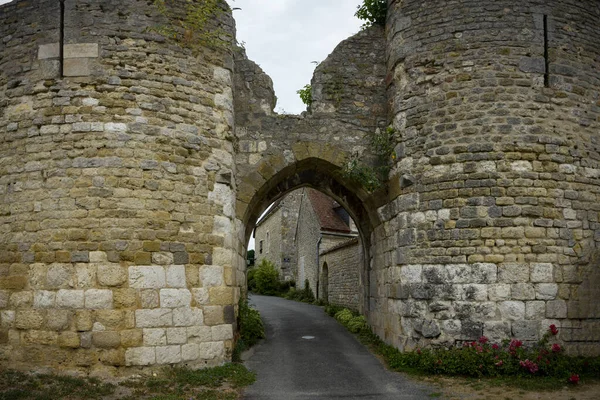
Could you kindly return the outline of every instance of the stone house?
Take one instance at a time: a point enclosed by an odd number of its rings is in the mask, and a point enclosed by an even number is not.
[[[295,279],[299,288],[304,288],[307,281],[316,298],[328,300],[328,296],[341,304],[356,308],[358,299],[355,289],[359,278],[359,243],[356,225],[344,208],[328,196],[314,189],[304,188],[292,192],[284,198],[277,201],[258,223],[255,230],[256,256],[257,263],[264,258],[273,262],[284,280]],[[323,254],[329,262],[324,264],[320,259]],[[326,271],[333,271],[334,275],[328,275]]]

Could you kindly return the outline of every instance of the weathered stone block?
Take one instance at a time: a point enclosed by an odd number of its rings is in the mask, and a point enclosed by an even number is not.
[[[46,291],[40,290],[42,291],[35,291],[34,294],[33,304],[34,308],[54,308],[56,296],[56,292],[52,291]]]
[[[530,273],[530,269],[528,264],[509,263],[499,264],[498,271],[498,281],[501,283],[524,283],[529,282]]]
[[[119,332],[115,331],[102,331],[100,332],[93,332],[92,339],[92,344],[97,347],[105,349],[111,348],[115,348],[119,347],[121,343],[120,336]]]
[[[526,305],[525,318],[529,320],[540,320],[545,318],[546,312],[546,303],[543,301],[529,301],[525,303]]]
[[[181,362],[181,346],[177,345],[173,345],[171,346],[160,346],[156,347],[156,364],[173,364]]]
[[[550,300],[552,301],[547,301],[546,306],[546,318],[554,318],[561,319],[567,317],[567,306],[565,300]]]
[[[70,325],[70,318],[73,311],[65,310],[52,310],[48,312],[46,324],[48,329],[57,331],[64,330],[68,329]]]
[[[526,341],[536,341],[539,339],[538,334],[540,322],[536,321],[513,321],[512,324],[512,332],[513,336],[520,339]]]
[[[166,268],[166,276],[167,286],[173,288],[186,288],[186,271],[184,265],[172,265],[167,267]]]
[[[233,339],[233,329],[232,325],[228,324],[225,325],[211,326],[212,337],[212,340],[216,341],[223,340],[229,340]]]
[[[547,283],[554,282],[554,271],[553,264],[549,263],[532,263],[531,266],[531,282],[538,283],[542,283],[540,282]]]
[[[181,344],[185,344],[187,341],[187,328],[183,327],[177,328],[166,328],[166,335],[168,345]]]
[[[153,264],[164,265],[169,265],[173,264],[174,260],[174,258],[173,253],[167,252],[155,252],[153,253],[152,254],[152,262]]]
[[[211,287],[209,290],[209,297],[211,305],[224,305],[222,306],[230,305],[234,303],[234,289],[230,287]]]
[[[138,347],[127,349],[125,354],[126,366],[144,366],[151,365],[156,363],[156,358],[155,347]]]
[[[423,281],[422,275],[423,267],[420,265],[405,265],[401,267],[400,277],[401,283],[419,283]]]
[[[542,283],[535,285],[536,291],[536,298],[542,300],[552,300],[556,299],[558,292],[558,285],[554,283]]]
[[[195,343],[188,343],[190,344],[185,344],[181,346],[181,355],[182,361],[192,361],[197,360],[200,356],[200,352],[199,345]]]
[[[54,43],[44,44],[39,46],[38,49],[38,60],[42,60],[54,58],[59,58],[60,56],[60,51],[59,44],[60,43],[56,42]]]
[[[209,360],[212,359],[219,358],[223,356],[225,351],[223,342],[205,342],[205,343],[199,343],[200,358]]]
[[[98,284],[105,286],[114,287],[123,285],[127,280],[127,276],[126,269],[118,265],[112,264],[107,265],[102,265],[98,266],[97,271]]]
[[[48,268],[46,280],[48,288],[58,289],[61,288],[73,287],[74,283],[75,269],[70,265],[56,264],[52,265]]]
[[[202,309],[194,308],[183,307],[173,309],[173,325],[178,327],[200,325],[203,323],[203,314]]]
[[[99,48],[97,43],[77,43],[73,44],[64,44],[63,56],[65,59],[80,58],[95,58],[99,56]]]
[[[493,343],[500,343],[506,338],[510,337],[511,329],[510,323],[506,321],[485,321],[484,324],[483,335],[487,337]]]
[[[189,307],[191,304],[191,292],[187,289],[160,289],[160,303],[162,308],[166,308]]]
[[[42,312],[31,310],[16,311],[15,323],[15,327],[19,329],[38,329],[42,328],[44,321],[44,315]]]
[[[76,348],[80,347],[80,337],[78,333],[74,332],[61,332],[58,336],[58,345],[61,347],[72,348]]]
[[[85,308],[90,309],[109,309],[113,307],[113,294],[112,290],[102,289],[90,289],[85,291]]]
[[[166,285],[166,279],[165,268],[161,266],[133,266],[129,268],[129,284],[131,288],[146,289],[155,289],[164,288]]]
[[[513,321],[519,320],[523,320],[525,316],[525,303],[520,301],[505,301],[498,303],[498,308],[503,319]]]
[[[137,328],[145,328],[160,327],[173,326],[173,314],[171,309],[159,308],[157,309],[145,310],[135,310],[135,322]]]
[[[143,330],[139,329],[131,329],[125,330],[120,331],[120,339],[122,347],[132,347],[141,346],[143,342]]]
[[[191,326],[187,328],[188,339],[194,339],[199,342],[208,342],[212,341],[212,331],[210,326]]]
[[[166,329],[162,328],[148,328],[143,330],[143,342],[144,346],[159,346],[163,345],[163,346],[167,344]]]
[[[207,288],[215,286],[221,286],[224,284],[223,279],[223,267],[215,265],[204,265],[199,268],[199,275],[200,283],[203,288]]]
[[[159,290],[143,290],[140,292],[141,304],[143,308],[158,308],[160,304]]]
[[[488,296],[490,301],[496,301],[509,300],[511,295],[511,285],[507,284],[493,284],[488,286]]]
[[[70,290],[62,289],[57,292],[56,297],[56,306],[59,308],[73,309],[77,309],[84,308],[84,290]]]
[[[536,298],[535,293],[534,285],[526,283],[511,284],[511,298],[515,300],[532,300]]]

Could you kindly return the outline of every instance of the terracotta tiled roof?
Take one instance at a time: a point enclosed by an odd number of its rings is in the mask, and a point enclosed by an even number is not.
[[[321,228],[323,230],[347,233],[351,232],[349,227],[336,213],[334,209],[339,206],[335,200],[316,190],[312,189],[307,189],[308,196],[315,212],[320,222]]]

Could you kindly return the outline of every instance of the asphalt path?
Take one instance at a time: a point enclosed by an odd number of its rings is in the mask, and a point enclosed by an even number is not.
[[[411,381],[402,375],[386,370],[380,361],[367,350],[357,339],[319,307],[274,297],[251,295],[250,302],[260,311],[266,330],[266,339],[254,348],[254,353],[245,362],[246,366],[257,373],[257,381],[245,391],[244,398],[249,400],[330,399],[431,399],[428,395],[434,391],[431,387]]]

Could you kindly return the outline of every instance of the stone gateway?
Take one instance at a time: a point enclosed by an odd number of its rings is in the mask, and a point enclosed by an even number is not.
[[[332,197],[349,212],[359,229],[364,261],[360,272],[359,306],[378,336],[402,349],[431,345],[451,345],[486,335],[494,340],[512,337],[535,342],[552,322],[561,328],[560,338],[572,354],[600,354],[600,4],[595,0],[390,0],[386,28],[371,27],[342,42],[314,72],[311,108],[301,116],[277,116],[271,80],[240,49],[188,46],[162,36],[151,28],[171,23],[149,0],[18,0],[0,7],[0,359],[3,365],[28,369],[40,367],[109,375],[144,366],[179,364],[197,367],[220,364],[229,359],[235,338],[238,299],[245,294],[246,244],[258,217],[268,205],[298,187],[311,186]],[[395,132],[395,157],[386,184],[372,192],[343,171],[353,157],[375,166],[372,138],[391,125]],[[234,22],[225,4],[215,24],[234,36]],[[184,0],[169,2],[175,16],[184,14]]]

